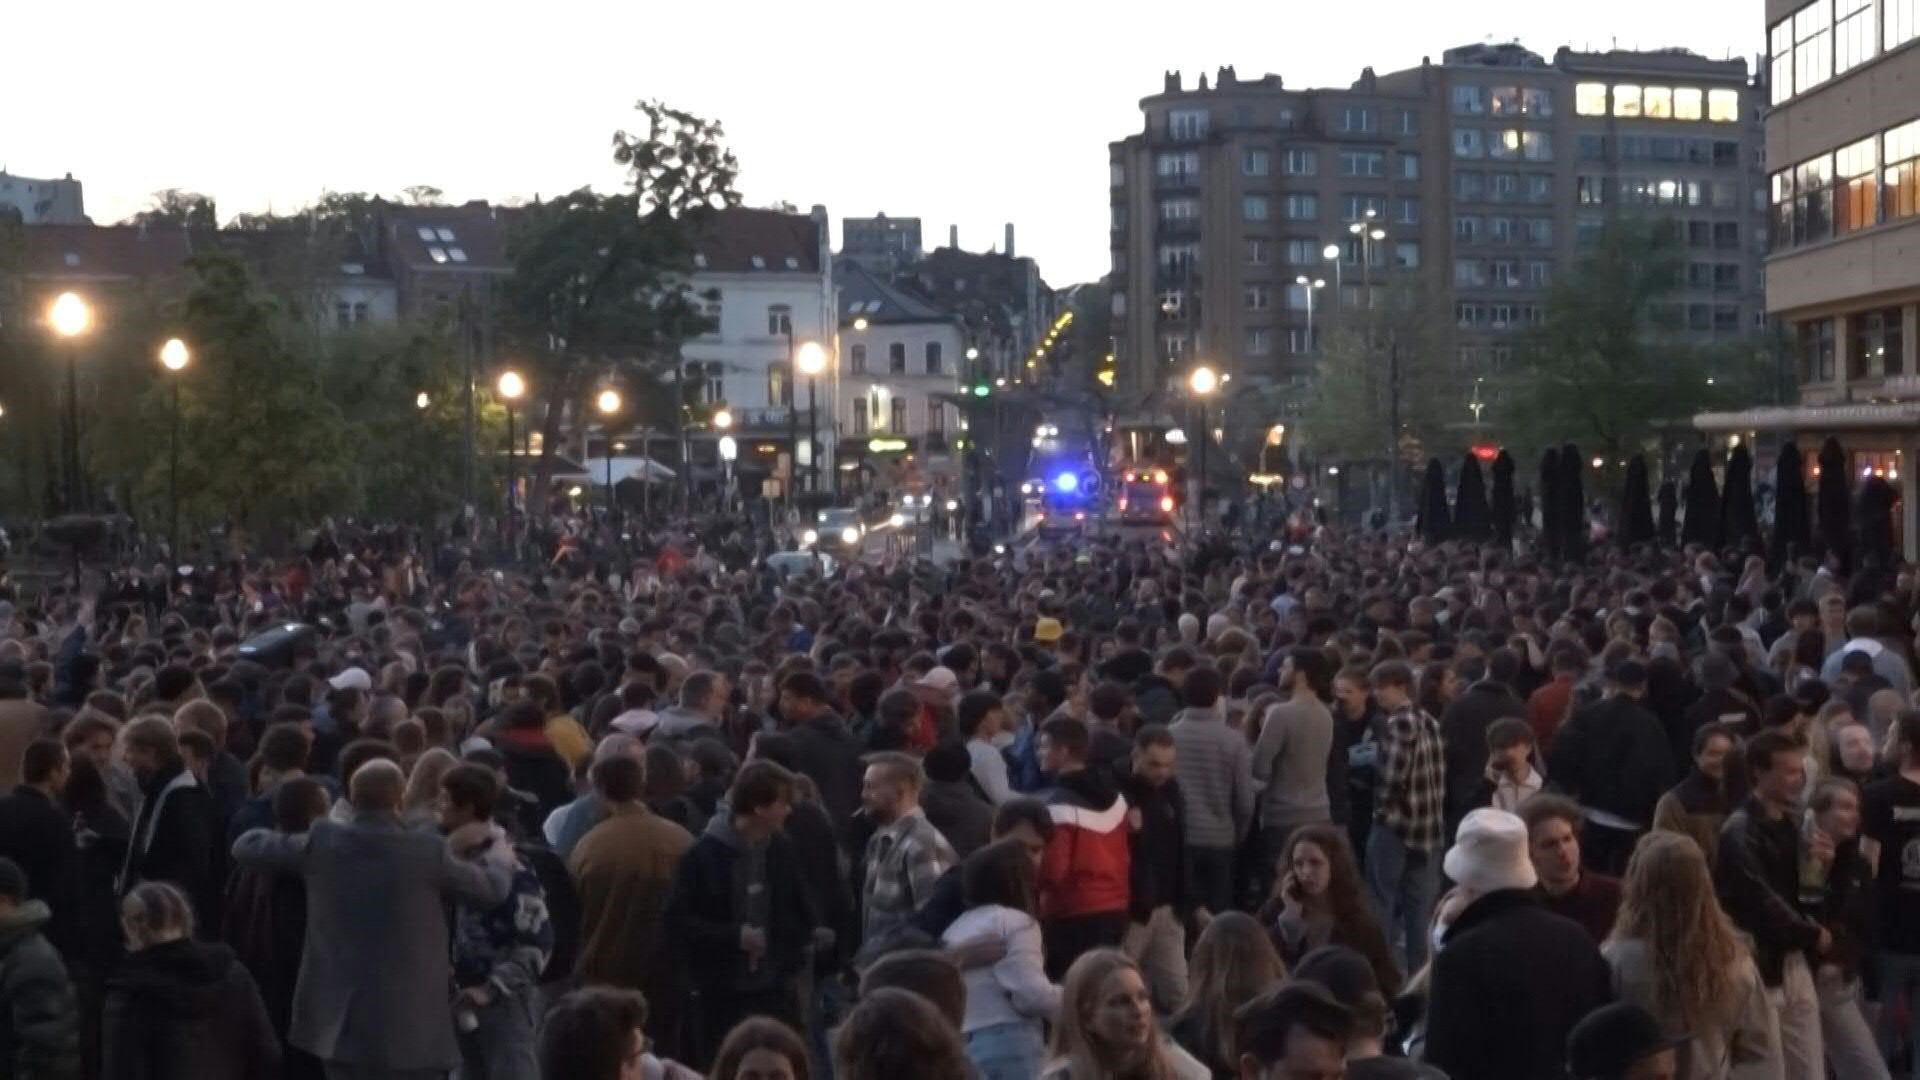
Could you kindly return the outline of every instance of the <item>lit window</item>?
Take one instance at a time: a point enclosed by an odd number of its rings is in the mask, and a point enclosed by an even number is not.
[[[1731,89],[1715,89],[1708,92],[1708,120],[1715,122],[1738,122],[1740,118],[1739,92]]]
[[[1495,160],[1513,160],[1519,157],[1521,134],[1518,130],[1509,129],[1492,133],[1488,147],[1488,157]]]
[[[1920,35],[1920,0],[1882,0],[1882,32],[1883,48],[1889,51]]]
[[[1644,116],[1651,119],[1669,119],[1673,118],[1672,97],[1672,89],[1665,87],[1649,87],[1643,89],[1642,110]]]
[[[1641,87],[1633,84],[1615,84],[1612,89],[1613,101],[1613,116],[1632,118],[1641,116]]]
[[[1774,25],[1769,33],[1771,103],[1777,105],[1793,97],[1793,19],[1789,17]]]
[[[1887,221],[1920,215],[1920,119],[1886,131],[1884,136],[1883,211]]]
[[[1796,93],[1805,93],[1828,80],[1832,73],[1832,47],[1831,32],[1832,0],[1816,0],[1793,16],[1794,62],[1794,84]]]
[[[1863,229],[1875,224],[1878,199],[1878,140],[1871,137],[1837,150],[1835,157],[1835,167],[1837,188],[1834,212],[1834,229],[1836,234],[1843,234]]]
[[[435,230],[429,226],[419,226],[417,229],[417,234],[422,241],[431,242],[436,240]]]
[[[1521,88],[1511,86],[1491,87],[1490,96],[1490,113],[1495,116],[1518,116],[1521,112]]]
[[[1839,74],[1859,65],[1873,56],[1875,47],[1874,0],[1838,0],[1834,17],[1834,73]]]
[[[1607,112],[1607,85],[1602,83],[1581,83],[1576,86],[1576,114],[1583,116],[1604,116]]]
[[[446,250],[437,246],[429,246],[427,250],[433,261],[437,264],[443,264],[449,261],[449,257]]]
[[[1675,119],[1686,121],[1698,121],[1702,119],[1703,92],[1697,88],[1678,88],[1673,91],[1673,115]]]
[[[754,269],[765,269],[766,265],[764,257],[759,255],[755,255],[751,257],[751,264]]]
[[[447,248],[448,255],[452,262],[459,263],[464,263],[468,261],[468,256],[464,249],[457,246]]]
[[[438,239],[443,242],[452,242],[455,238],[452,230],[445,227],[438,227],[436,231]]]

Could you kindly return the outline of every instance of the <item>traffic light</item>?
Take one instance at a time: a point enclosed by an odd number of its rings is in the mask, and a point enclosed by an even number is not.
[[[985,383],[978,383],[971,386],[971,392],[974,397],[984,398],[990,396],[991,392],[991,387]]]

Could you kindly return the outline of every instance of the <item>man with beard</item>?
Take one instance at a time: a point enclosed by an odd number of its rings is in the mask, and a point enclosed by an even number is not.
[[[185,765],[173,727],[165,718],[145,717],[130,723],[121,734],[121,756],[139,784],[142,794],[116,889],[123,898],[134,886],[146,881],[169,881],[182,888],[195,907],[195,925],[204,936],[217,935],[221,910],[221,860],[216,860],[216,815],[210,795]]]
[[[1042,769],[1055,781],[1048,803],[1054,830],[1047,843],[1040,868],[1038,897],[1049,979],[1059,980],[1079,955],[1095,948],[1119,947],[1129,928],[1130,835],[1127,802],[1119,793],[1111,772],[1086,768],[1090,736],[1084,721],[1058,714],[1043,723],[1039,736]]]

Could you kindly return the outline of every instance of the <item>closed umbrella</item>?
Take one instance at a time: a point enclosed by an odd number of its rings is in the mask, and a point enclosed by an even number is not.
[[[1492,516],[1488,505],[1486,488],[1479,459],[1470,451],[1463,458],[1456,488],[1453,515],[1453,533],[1458,538],[1475,543],[1485,542],[1492,533]]]
[[[1769,552],[1770,563],[1777,569],[1793,559],[1811,551],[1811,524],[1804,475],[1804,459],[1796,444],[1790,440],[1783,445],[1776,462],[1774,527]]]
[[[1678,509],[1679,499],[1675,484],[1670,478],[1662,482],[1657,492],[1658,512],[1657,534],[1661,545],[1670,547],[1675,543],[1678,536]]]
[[[1713,545],[1718,527],[1718,494],[1707,450],[1703,448],[1696,452],[1690,467],[1685,496],[1685,514],[1681,538],[1683,544]]]
[[[1816,499],[1816,510],[1820,545],[1827,554],[1838,559],[1843,572],[1851,568],[1853,544],[1849,518],[1850,510],[1850,480],[1845,453],[1836,438],[1829,437],[1824,442],[1818,458],[1819,476]]]
[[[1447,501],[1444,468],[1438,458],[1431,458],[1428,464],[1425,475],[1420,524],[1421,535],[1429,543],[1437,544],[1447,539],[1451,531],[1451,520]]]
[[[1892,565],[1894,554],[1893,510],[1897,495],[1894,488],[1886,479],[1875,476],[1864,481],[1856,501],[1855,516],[1858,561],[1864,576],[1869,570],[1884,569]]]
[[[1752,482],[1753,464],[1751,454],[1745,444],[1734,448],[1728,459],[1717,542],[1719,548],[1747,553],[1760,551],[1760,538]]]
[[[1585,464],[1576,445],[1568,442],[1562,447],[1559,460],[1560,482],[1557,493],[1561,502],[1560,519],[1562,536],[1563,558],[1578,559],[1584,556],[1588,538],[1588,517],[1584,498],[1583,475]]]
[[[1557,558],[1561,550],[1561,524],[1560,501],[1557,494],[1560,486],[1559,453],[1555,448],[1548,448],[1542,455],[1539,470],[1539,489],[1537,495],[1541,525],[1540,548],[1549,555]]]
[[[1514,484],[1515,464],[1511,455],[1504,448],[1498,455],[1493,465],[1492,510],[1493,527],[1498,541],[1502,546],[1510,548],[1514,531],[1516,511]]]
[[[1655,539],[1655,527],[1650,499],[1648,468],[1643,455],[1635,455],[1629,463],[1623,491],[1620,518],[1620,539],[1624,545],[1647,543]]]

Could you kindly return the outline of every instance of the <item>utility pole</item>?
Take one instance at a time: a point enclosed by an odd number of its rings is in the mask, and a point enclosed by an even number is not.
[[[477,513],[475,489],[476,437],[475,394],[475,352],[473,340],[471,293],[470,287],[461,289],[458,306],[459,345],[463,368],[464,398],[463,506],[469,516]]]
[[[1398,481],[1400,463],[1398,445],[1400,426],[1400,378],[1397,334],[1390,337],[1388,357],[1388,403],[1389,407],[1388,456],[1387,474],[1389,515],[1391,520],[1399,520],[1401,486]]]

